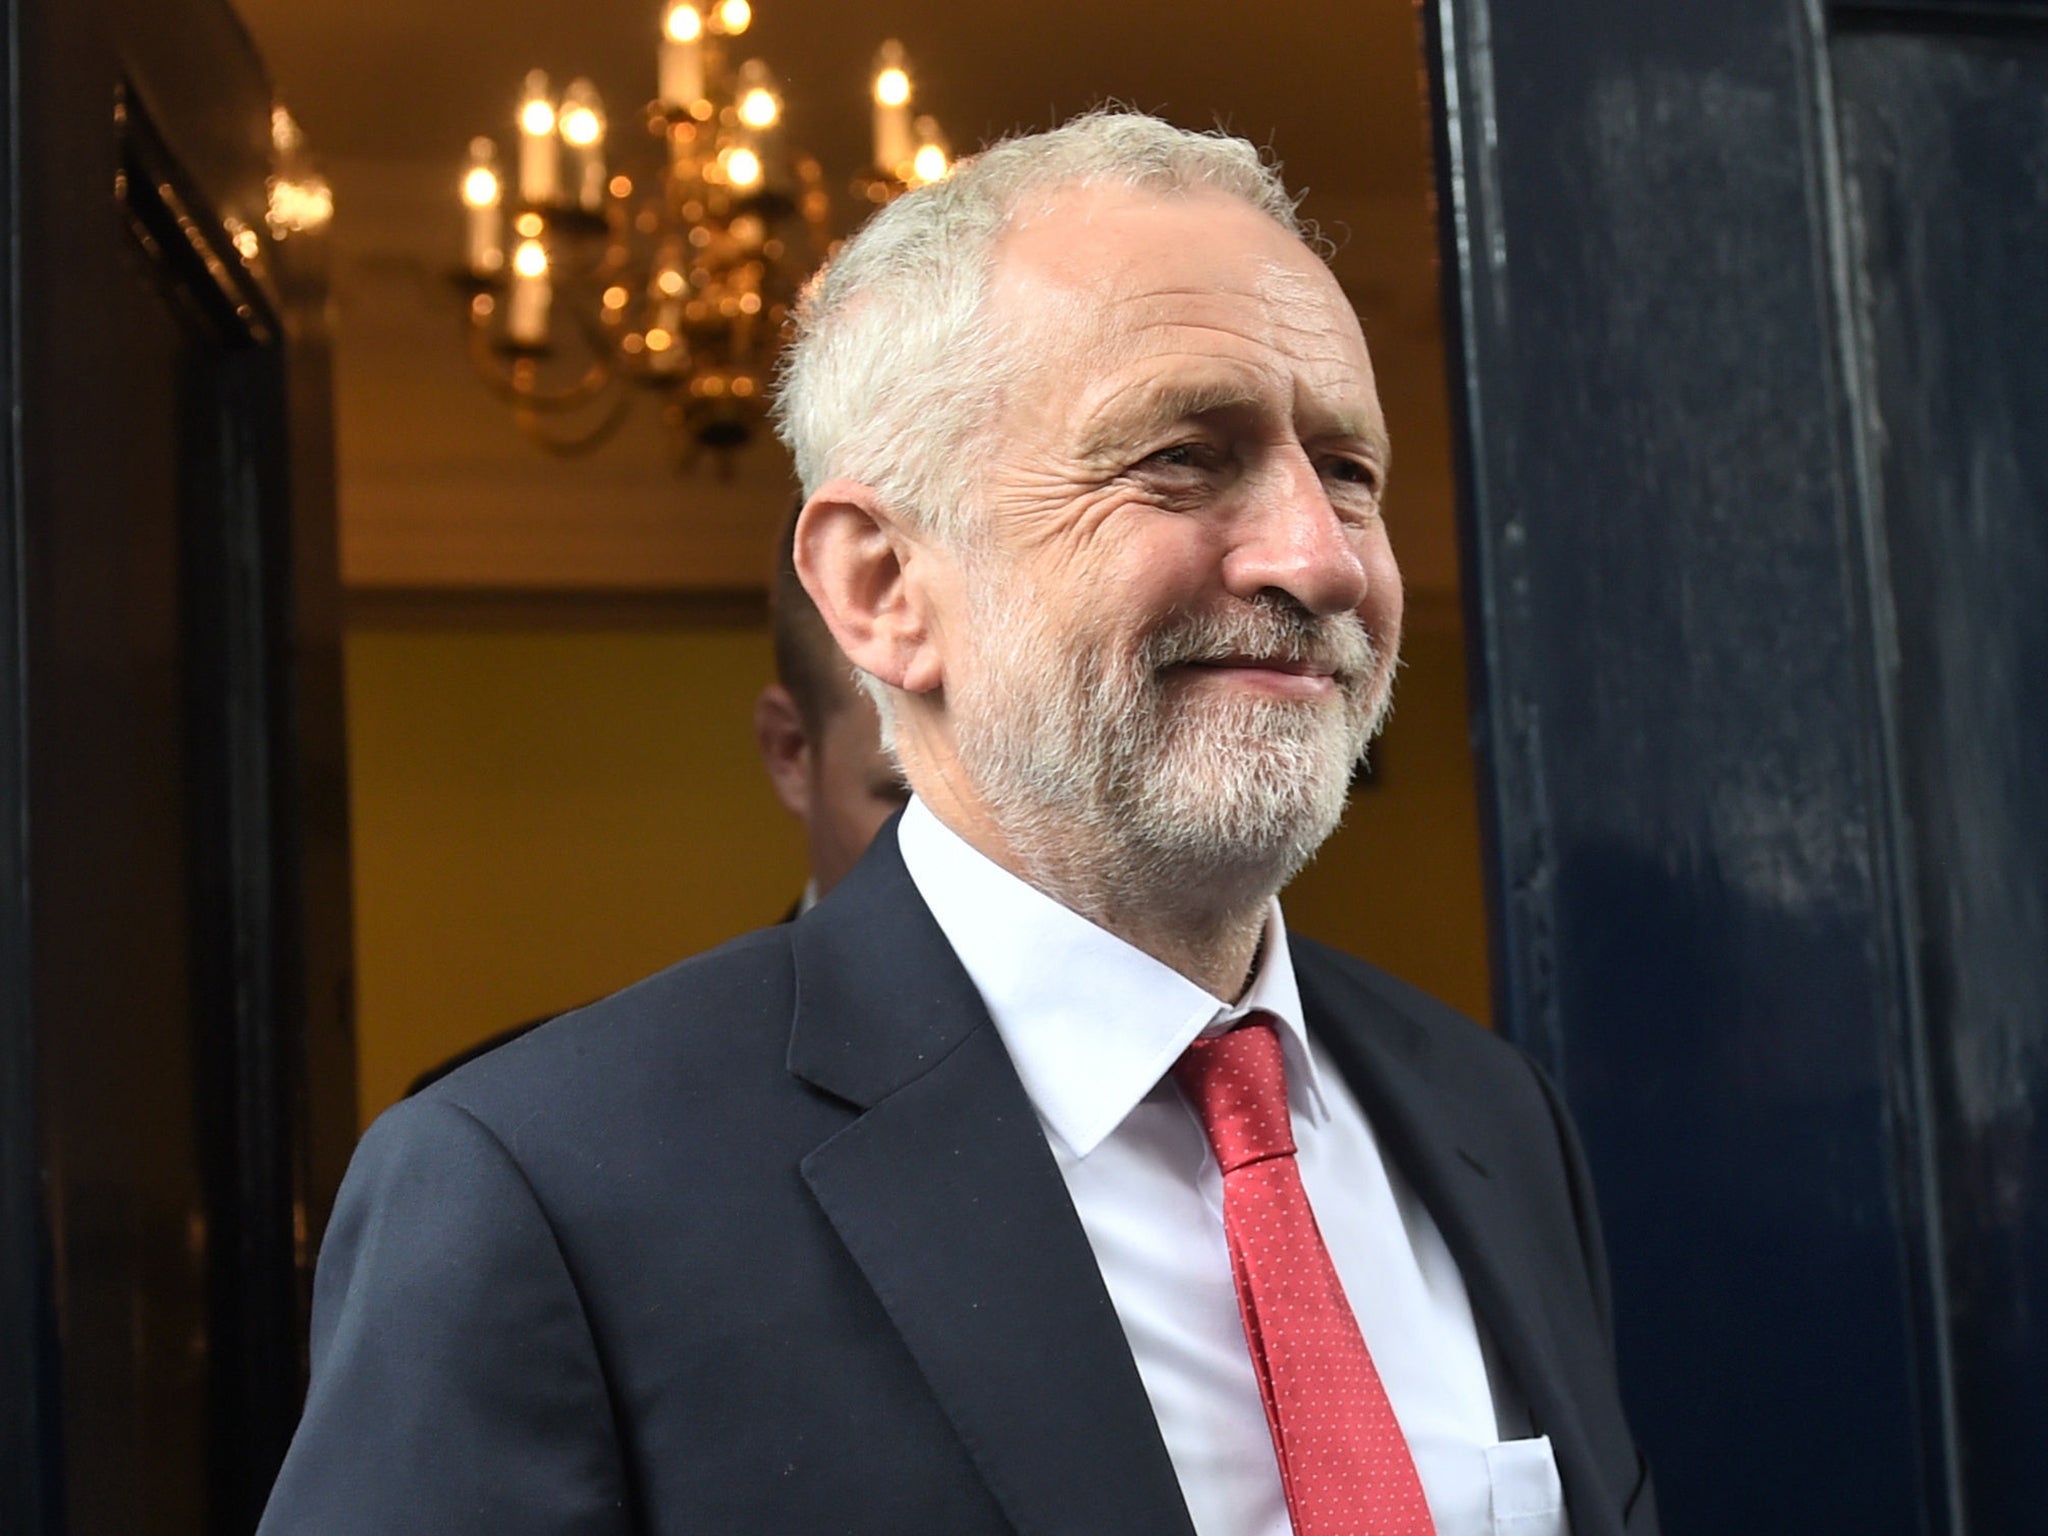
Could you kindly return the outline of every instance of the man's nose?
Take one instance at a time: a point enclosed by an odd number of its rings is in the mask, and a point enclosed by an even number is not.
[[[1338,515],[1315,468],[1306,455],[1298,452],[1281,457],[1254,486],[1232,529],[1233,542],[1224,564],[1224,582],[1233,595],[1248,601],[1269,590],[1283,593],[1317,615],[1334,615],[1357,610],[1367,597],[1368,575],[1354,534]]]

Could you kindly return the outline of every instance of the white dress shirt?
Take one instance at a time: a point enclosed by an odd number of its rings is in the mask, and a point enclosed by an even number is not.
[[[1273,904],[1252,985],[1230,1005],[986,859],[913,797],[898,830],[908,871],[984,1001],[1038,1115],[1126,1335],[1199,1536],[1288,1536],[1290,1527],[1272,1443],[1241,1324],[1223,1227],[1222,1179],[1197,1116],[1166,1074],[1196,1036],[1223,1030],[1256,1008],[1279,1020],[1301,1178],[1340,1279],[1413,1455],[1439,1536],[1566,1536],[1559,1482],[1547,1439],[1511,1439],[1521,1411],[1490,1378],[1485,1350],[1460,1274],[1431,1216],[1385,1159],[1349,1087],[1307,1034],[1279,906]]]

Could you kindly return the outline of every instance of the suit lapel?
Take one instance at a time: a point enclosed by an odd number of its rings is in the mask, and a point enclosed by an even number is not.
[[[1355,993],[1345,994],[1349,1007],[1335,1005],[1324,989],[1320,972],[1303,965],[1299,980],[1308,1022],[1335,1060],[1395,1166],[1423,1201],[1456,1261],[1472,1303],[1529,1409],[1538,1432],[1550,1436],[1577,1533],[1589,1536],[1605,1531],[1593,1454],[1568,1385],[1575,1377],[1538,1303],[1552,1265],[1526,1242],[1527,1222],[1492,1172],[1515,1148],[1496,1144],[1491,1122],[1433,1088],[1427,1073],[1427,1039],[1416,1022],[1379,998],[1367,996],[1368,1016],[1360,1018]]]
[[[1022,1536],[1068,1536],[1081,1530],[1192,1536],[1184,1503],[1129,1348],[1030,1102],[985,1009],[907,876],[890,827],[849,881],[794,928],[798,997],[790,1055],[791,1072],[865,1112],[803,1160],[801,1174],[871,1286],[1001,1506]]]

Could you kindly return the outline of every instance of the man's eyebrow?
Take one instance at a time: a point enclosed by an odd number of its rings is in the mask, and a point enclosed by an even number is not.
[[[1084,453],[1091,458],[1118,453],[1180,422],[1233,412],[1263,409],[1267,398],[1257,387],[1238,379],[1173,380],[1153,384],[1100,410],[1084,443]],[[1305,435],[1314,438],[1339,437],[1359,442],[1385,473],[1391,460],[1391,445],[1384,421],[1375,414],[1349,409],[1331,411]]]
[[[1261,402],[1259,391],[1240,381],[1218,379],[1210,381],[1172,381],[1144,389],[1136,398],[1116,401],[1100,412],[1083,446],[1090,456],[1125,447],[1177,423],[1220,413],[1257,407]]]

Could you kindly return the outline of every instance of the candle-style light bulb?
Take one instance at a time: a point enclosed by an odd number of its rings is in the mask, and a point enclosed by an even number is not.
[[[786,179],[787,165],[779,130],[783,102],[773,76],[764,62],[756,58],[743,61],[736,74],[733,91],[740,131],[735,137],[734,147],[751,153],[754,169],[751,176],[735,179],[735,186],[779,185]]]
[[[471,140],[470,165],[462,183],[462,195],[467,211],[467,264],[472,275],[481,277],[496,273],[502,268],[504,259],[502,240],[502,185],[496,170],[496,146],[487,136]]]
[[[874,78],[874,154],[876,166],[886,175],[902,179],[911,166],[916,149],[912,131],[910,104],[912,91],[907,60],[902,44],[894,38],[883,43],[876,56]]]
[[[915,128],[918,145],[912,160],[912,183],[922,185],[941,180],[950,172],[952,165],[949,143],[933,117],[921,116],[916,119]]]
[[[679,42],[694,42],[702,37],[704,26],[703,17],[693,0],[678,0],[668,8],[664,22],[664,34],[671,40]]]
[[[606,180],[604,141],[606,126],[601,98],[589,80],[579,78],[565,91],[557,125],[565,150],[564,182],[573,201],[586,212],[597,212],[603,205]]]
[[[721,0],[717,13],[720,26],[725,33],[734,36],[744,33],[749,27],[752,17],[752,7],[748,0]]]
[[[738,112],[743,125],[756,130],[764,130],[775,125],[779,118],[780,104],[773,91],[764,86],[754,85],[746,90],[739,102]]]
[[[762,176],[762,165],[759,156],[752,150],[742,146],[730,151],[724,158],[727,179],[735,188],[750,189],[760,184]]]
[[[548,275],[550,262],[541,241],[529,239],[522,242],[515,250],[512,263],[513,273],[507,322],[508,334],[515,345],[536,348],[546,344],[552,294]]]
[[[661,99],[672,107],[687,109],[705,96],[705,85],[702,43],[705,28],[704,17],[694,0],[675,0],[665,14],[659,60],[659,87]]]
[[[604,133],[603,119],[596,104],[573,100],[578,87],[588,89],[588,81],[578,81],[571,89],[571,105],[567,105],[560,118],[560,132],[565,142],[579,149],[589,148],[601,143]]]
[[[520,135],[519,178],[522,201],[533,206],[547,206],[559,199],[559,161],[556,112],[550,95],[546,73],[536,69],[527,76],[519,118]]]

